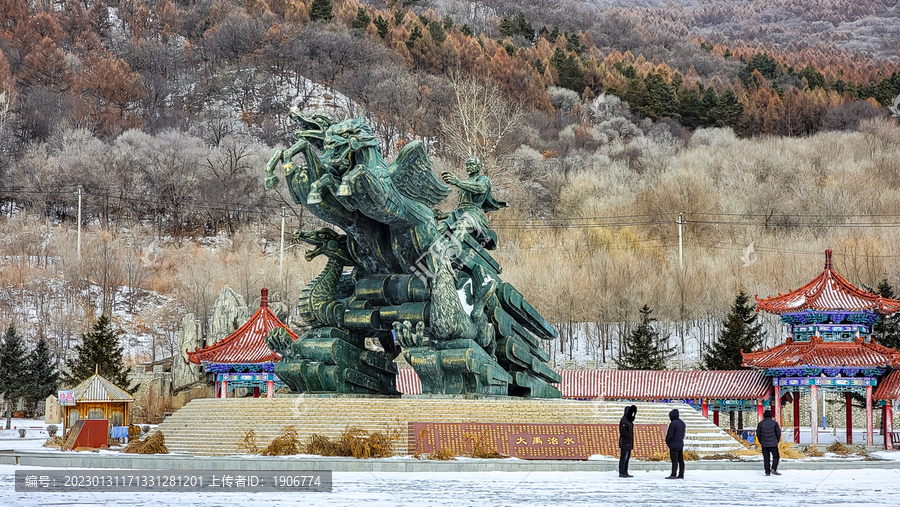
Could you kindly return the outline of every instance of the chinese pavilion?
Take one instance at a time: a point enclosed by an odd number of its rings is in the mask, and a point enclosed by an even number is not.
[[[268,289],[262,288],[260,307],[247,322],[227,337],[210,346],[192,351],[186,351],[190,362],[203,365],[206,372],[216,373],[216,397],[227,398],[227,393],[237,388],[253,388],[255,397],[259,397],[261,387],[269,398],[273,397],[274,391],[285,386],[273,372],[273,366],[281,357],[266,346],[265,338],[272,329],[279,327],[286,329],[292,339],[296,340],[298,336],[284,324],[277,317],[270,309],[268,303]]]
[[[791,392],[793,401],[794,441],[799,444],[800,397],[805,395],[809,400],[811,419],[811,444],[818,444],[818,389],[825,391],[845,393],[847,443],[852,443],[851,393],[864,394],[866,401],[866,445],[873,445],[873,390],[880,378],[893,369],[900,369],[900,352],[873,342],[871,338],[872,328],[881,316],[900,311],[900,302],[857,288],[833,269],[830,250],[826,250],[825,270],[808,284],[786,294],[757,300],[757,309],[779,315],[789,331],[789,336],[784,343],[766,350],[742,354],[744,366],[760,370],[772,379],[775,395],[775,420],[781,422],[781,391]],[[890,437],[886,434],[885,445],[890,446]],[[890,416],[890,410],[886,409],[885,416]]]
[[[124,426],[128,425],[129,404],[134,402],[134,398],[127,392],[120,388],[104,377],[96,369],[94,374],[74,388],[74,405],[63,406],[63,425],[66,430],[74,426],[79,419],[107,419],[110,426]]]

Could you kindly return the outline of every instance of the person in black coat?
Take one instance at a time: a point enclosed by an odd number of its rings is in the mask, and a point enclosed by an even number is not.
[[[670,450],[670,457],[672,464],[672,471],[670,476],[665,479],[684,479],[684,460],[683,456],[684,440],[686,429],[685,424],[679,417],[679,413],[678,409],[674,409],[669,413],[670,423],[668,427],[665,439],[667,445]]]
[[[773,420],[771,410],[765,410],[763,416],[763,420],[758,423],[756,431],[756,437],[762,450],[764,463],[764,467],[766,476],[775,475],[781,475],[777,470],[780,460],[779,445],[782,434],[781,429],[777,422]],[[775,460],[770,460],[773,455]]]
[[[624,414],[619,423],[619,447],[620,451],[619,470],[619,478],[629,478],[634,476],[628,474],[628,466],[630,458],[634,445],[634,422],[636,415],[637,408],[634,404],[625,408]]]

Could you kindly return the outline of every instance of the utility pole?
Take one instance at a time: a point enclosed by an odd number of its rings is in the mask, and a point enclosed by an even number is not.
[[[678,227],[678,248],[679,268],[683,270],[683,224],[685,223],[683,217],[683,213],[680,213],[677,221]]]
[[[284,240],[285,228],[286,208],[282,205],[281,212],[281,229],[280,248],[279,271],[279,283],[283,284],[283,273],[284,251]],[[282,291],[283,293],[283,286]]]
[[[82,221],[81,216],[83,188],[80,184],[77,188],[78,203],[77,216],[77,258],[79,262],[81,259],[81,240],[82,232],[81,234]]]

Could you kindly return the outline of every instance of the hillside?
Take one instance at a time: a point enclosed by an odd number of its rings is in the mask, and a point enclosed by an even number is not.
[[[895,7],[879,2],[811,2],[800,13],[791,2],[528,2],[459,0],[396,2],[337,0],[63,1],[49,7],[20,0],[0,0],[0,323],[21,322],[29,337],[49,336],[61,354],[99,312],[113,312],[136,339],[135,354],[151,358],[170,348],[184,312],[207,316],[219,289],[228,283],[251,303],[263,284],[291,302],[320,266],[303,261],[300,247],[289,250],[280,278],[277,247],[283,206],[289,230],[322,226],[281,192],[263,192],[263,167],[274,149],[290,143],[292,128],[286,113],[291,104],[309,113],[326,109],[336,118],[364,116],[373,126],[389,160],[408,140],[424,140],[438,170],[461,171],[461,160],[473,152],[482,157],[499,197],[514,205],[490,216],[502,239],[496,255],[510,280],[562,330],[561,350],[582,334],[601,346],[612,339],[612,326],[635,319],[640,306],[650,303],[680,338],[707,344],[739,288],[763,297],[797,287],[819,272],[825,248],[835,249],[836,267],[856,285],[874,288],[883,278],[896,287],[900,281],[896,263],[900,129],[887,108],[900,93],[896,48]],[[477,146],[461,144],[463,119],[479,115],[476,104],[490,104],[489,125]],[[77,261],[74,246],[80,186],[85,259]],[[678,215],[684,217],[682,269],[678,256]],[[585,333],[583,323],[599,323]]]

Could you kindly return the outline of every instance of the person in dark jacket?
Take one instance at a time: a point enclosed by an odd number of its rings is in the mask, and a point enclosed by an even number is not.
[[[683,456],[684,440],[686,429],[685,424],[679,417],[679,413],[678,409],[674,409],[669,413],[670,423],[668,427],[665,439],[667,445],[670,450],[670,457],[672,464],[672,471],[670,476],[665,479],[684,479],[684,460]]]
[[[619,470],[619,478],[629,478],[634,476],[628,474],[628,466],[630,458],[634,445],[634,422],[636,415],[637,408],[634,404],[625,408],[624,414],[619,423],[619,447],[620,451]]]
[[[764,467],[766,476],[775,475],[781,475],[777,470],[780,460],[779,445],[782,434],[781,429],[777,422],[773,420],[771,410],[765,410],[763,416],[763,420],[758,423],[756,431],[756,437],[762,450],[764,463]]]

